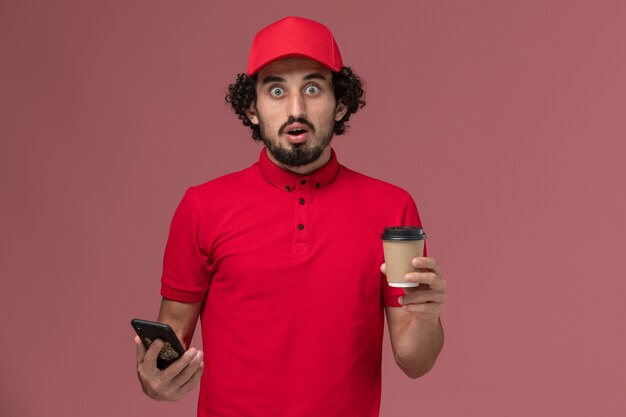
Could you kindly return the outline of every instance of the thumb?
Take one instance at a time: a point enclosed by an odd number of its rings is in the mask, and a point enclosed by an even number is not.
[[[140,336],[135,336],[134,340],[136,347],[136,359],[137,363],[138,363],[142,362],[145,356],[146,350],[141,341],[139,337]]]

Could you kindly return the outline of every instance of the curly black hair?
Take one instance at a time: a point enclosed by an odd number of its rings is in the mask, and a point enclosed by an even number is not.
[[[351,115],[366,105],[364,98],[364,82],[352,71],[350,67],[342,67],[339,72],[332,72],[332,83],[335,97],[338,103],[344,104],[347,108],[347,112],[341,120],[335,122],[333,133],[337,135],[343,135],[348,127],[347,123]],[[239,118],[244,124],[252,129],[252,138],[257,141],[261,141],[260,126],[252,123],[248,118],[245,112],[256,99],[256,83],[259,75],[248,76],[245,72],[237,75],[237,79],[235,83],[228,86],[228,93],[225,98],[226,102],[230,104]]]

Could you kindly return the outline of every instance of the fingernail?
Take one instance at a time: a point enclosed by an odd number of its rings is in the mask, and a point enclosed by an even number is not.
[[[195,357],[198,353],[198,351],[194,348],[193,348],[189,350],[188,353],[191,358]]]
[[[402,296],[398,298],[398,303],[401,305],[403,305],[403,298]]]
[[[198,359],[202,360],[203,358],[203,352],[201,351],[200,350],[197,354]]]

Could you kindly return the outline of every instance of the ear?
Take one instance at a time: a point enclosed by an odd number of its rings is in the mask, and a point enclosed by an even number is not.
[[[344,104],[341,102],[338,103],[335,113],[335,119],[337,122],[341,120],[344,117],[348,110],[348,107]]]
[[[252,103],[245,112],[245,113],[247,117],[254,125],[258,125],[259,121],[256,109],[255,103]]]

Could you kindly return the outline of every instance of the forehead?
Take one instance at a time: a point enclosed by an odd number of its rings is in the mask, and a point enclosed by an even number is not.
[[[300,78],[313,73],[318,73],[324,76],[327,80],[331,81],[331,70],[318,62],[307,58],[294,57],[290,57],[277,60],[270,63],[261,69],[258,74],[258,78],[261,82],[265,77],[270,76],[284,78],[292,77],[295,78]]]

